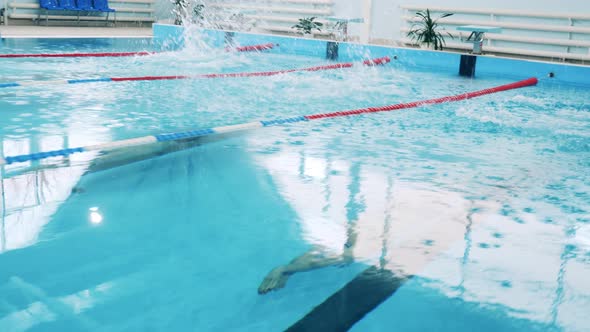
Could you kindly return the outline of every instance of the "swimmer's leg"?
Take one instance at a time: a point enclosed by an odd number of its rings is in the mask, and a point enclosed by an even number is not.
[[[272,270],[265,278],[258,289],[258,294],[265,294],[273,290],[276,290],[284,287],[289,277],[298,272],[303,272],[330,266],[348,263],[350,262],[349,258],[343,255],[328,257],[316,250],[312,250],[296,258],[288,264],[284,266],[280,266]]]
[[[355,223],[349,223],[347,231],[347,236],[348,240],[344,246],[343,255],[327,256],[321,252],[317,247],[311,250],[301,256],[297,257],[288,264],[284,266],[280,266],[272,270],[265,278],[258,289],[258,294],[265,294],[271,291],[280,289],[284,287],[289,277],[293,274],[299,272],[303,272],[330,266],[341,265],[339,266],[350,264],[354,260],[353,252],[357,237],[355,227]]]

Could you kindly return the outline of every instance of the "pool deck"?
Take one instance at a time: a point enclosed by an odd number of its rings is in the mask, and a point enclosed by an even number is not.
[[[116,38],[152,38],[152,28],[147,27],[143,28],[127,27],[114,28],[112,27],[55,27],[51,26],[47,27],[41,26],[0,26],[0,37],[5,38],[81,38],[99,37]]]

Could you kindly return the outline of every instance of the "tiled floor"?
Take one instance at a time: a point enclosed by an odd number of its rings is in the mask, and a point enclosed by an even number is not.
[[[122,37],[152,37],[152,29],[147,27],[141,28],[122,27],[118,28],[108,27],[61,27],[29,26],[7,25],[9,26],[0,25],[0,37],[7,38],[46,37]]]

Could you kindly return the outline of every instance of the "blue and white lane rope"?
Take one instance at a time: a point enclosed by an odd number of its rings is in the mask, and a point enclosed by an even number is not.
[[[305,116],[298,117],[275,120],[253,122],[234,125],[216,127],[184,132],[154,135],[99,144],[82,147],[64,149],[13,156],[8,156],[0,159],[0,166],[61,156],[66,157],[73,154],[78,153],[94,151],[107,151],[117,149],[170,141],[180,140],[233,132],[289,123],[294,123],[308,120]]]
[[[240,131],[277,125],[294,123],[321,119],[356,115],[399,110],[420,107],[426,105],[454,102],[514,89],[537,85],[538,81],[535,77],[528,79],[495,87],[451,96],[399,104],[328,113],[323,113],[280,119],[261,121],[225,126],[201,129],[185,132],[162,134],[92,145],[84,147],[72,148],[14,156],[8,156],[0,159],[0,166],[10,164],[44,159],[52,157],[63,156],[68,156],[77,153],[93,151],[106,151],[116,149],[184,139],[193,138]]]
[[[71,84],[84,83],[105,82],[109,82],[113,81],[112,78],[93,78],[91,79],[81,79],[59,80],[32,81],[20,81],[16,82],[0,83],[0,88],[17,87],[32,86],[55,85]]]

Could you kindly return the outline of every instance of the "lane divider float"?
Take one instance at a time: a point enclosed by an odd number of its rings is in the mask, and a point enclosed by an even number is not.
[[[164,52],[156,52],[140,51],[138,52],[110,52],[88,53],[35,53],[13,54],[0,54],[0,59],[3,58],[67,58],[90,57],[121,57],[144,56],[159,54]],[[274,48],[276,44],[270,43],[256,45],[244,46],[227,49],[225,51],[248,52],[268,50]]]
[[[321,119],[399,110],[403,109],[414,108],[426,105],[454,102],[514,89],[537,85],[538,81],[536,77],[520,81],[482,90],[464,93],[457,95],[425,100],[378,107],[363,108],[354,110],[327,113],[323,113],[279,119],[252,122],[218,127],[199,129],[191,131],[172,133],[167,133],[104,143],[81,147],[34,153],[0,158],[0,165],[7,165],[17,163],[43,159],[60,156],[68,156],[72,154],[93,151],[104,151],[127,147],[139,146],[161,142],[172,141],[206,136],[240,131],[271,126],[301,122]]]
[[[232,48],[226,48],[227,51],[246,52],[262,51],[267,50],[273,49],[276,45],[272,43],[267,43],[265,44],[254,45],[246,46],[240,46]],[[277,47],[280,44],[276,44]]]
[[[296,72],[308,72],[349,68],[353,67],[355,63],[342,63],[304,68],[283,70],[258,72],[223,73],[192,75],[180,75],[158,76],[121,77],[90,78],[65,80],[27,81],[0,83],[0,88],[4,88],[26,86],[55,85],[62,84],[77,84],[86,83],[109,82],[138,81],[172,80],[187,79],[202,79],[225,78],[252,77],[264,77]],[[368,66],[385,65],[391,61],[389,57],[384,57],[363,61],[362,64]]]

